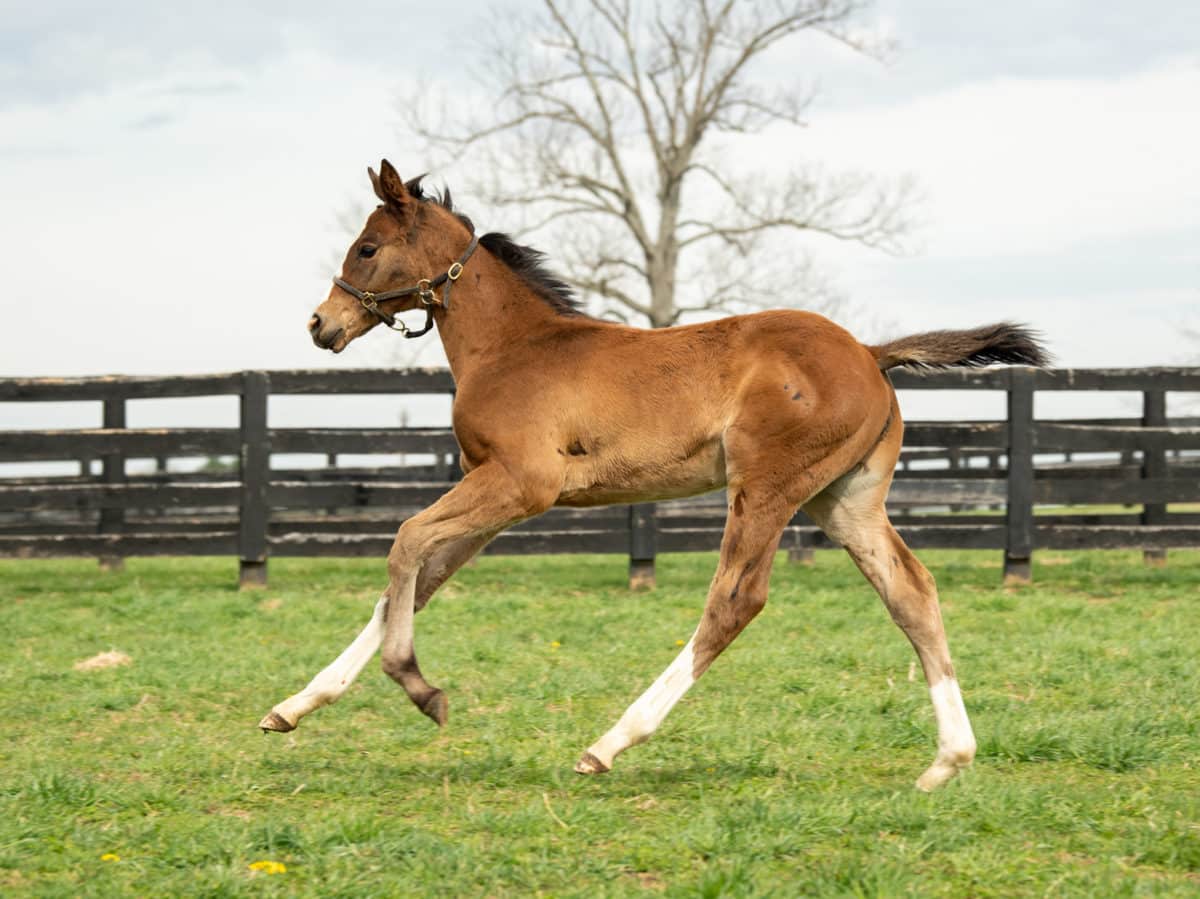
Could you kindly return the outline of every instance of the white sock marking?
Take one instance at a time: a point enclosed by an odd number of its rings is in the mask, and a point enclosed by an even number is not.
[[[694,683],[693,669],[694,665],[693,637],[661,675],[626,711],[616,725],[595,743],[588,751],[608,767],[616,755],[628,748],[644,741],[655,732],[672,708]]]
[[[962,768],[970,764],[976,751],[976,743],[957,681],[953,678],[945,678],[929,688],[938,727],[938,751],[934,762],[916,783],[919,788],[929,790],[952,778]]]
[[[314,677],[303,690],[280,703],[273,710],[294,725],[303,717],[320,707],[335,702],[349,687],[380,646],[384,631],[384,613],[387,601],[385,595],[376,605],[370,621],[346,649],[331,663]]]
[[[973,756],[975,749],[975,740],[958,684],[955,678],[945,678],[930,688],[930,692],[938,727],[939,754],[943,751],[956,755],[965,754]]]

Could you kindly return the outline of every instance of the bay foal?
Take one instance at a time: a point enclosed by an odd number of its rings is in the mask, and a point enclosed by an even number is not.
[[[312,710],[336,700],[381,646],[383,667],[423,712],[441,725],[447,720],[447,698],[423,678],[414,651],[413,615],[452,574],[503,529],[557,505],[585,506],[683,497],[727,487],[728,513],[719,562],[698,627],[677,658],[606,734],[584,752],[575,769],[586,774],[608,771],[618,753],[648,738],[697,678],[764,607],[771,567],[783,529],[800,506],[852,556],[920,657],[939,729],[937,755],[916,785],[932,790],[973,760],[975,743],[948,650],[933,579],[889,524],[884,504],[902,441],[902,420],[886,370],[898,366],[935,367],[997,363],[1041,364],[1042,352],[1027,330],[1007,324],[913,336],[868,347],[819,314],[777,310],[651,332],[583,316],[570,289],[543,268],[540,255],[497,233],[475,239],[470,221],[454,212],[448,196],[426,197],[417,178],[406,185],[386,160],[372,182],[380,203],[349,250],[339,278],[308,324],[315,344],[337,353],[382,320],[395,327],[394,313],[424,306],[437,326],[457,387],[452,419],[466,476],[433,505],[402,523],[388,557],[389,584],[366,627],[346,650],[302,691],[279,703],[259,724],[264,730],[291,731]]]

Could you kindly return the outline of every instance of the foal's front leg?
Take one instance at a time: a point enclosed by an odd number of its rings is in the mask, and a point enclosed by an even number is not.
[[[346,691],[378,649],[383,638],[387,593],[378,602],[367,625],[347,648],[329,665],[314,677],[304,689],[276,705],[258,724],[265,731],[288,732],[294,729],[302,718],[319,708],[337,701]],[[495,534],[489,534],[455,541],[437,552],[422,568],[417,580],[417,610],[424,606],[433,593],[460,567],[477,553]]]
[[[440,725],[444,725],[448,715],[447,701],[442,691],[429,684],[422,675],[415,655],[413,621],[418,604],[418,573],[442,548],[457,540],[474,539],[484,543],[505,527],[543,511],[551,505],[559,490],[554,484],[542,478],[519,481],[510,474],[510,468],[493,461],[473,470],[457,485],[434,504],[402,525],[388,557],[389,582],[382,647],[382,669],[403,687],[411,700],[428,716]]]

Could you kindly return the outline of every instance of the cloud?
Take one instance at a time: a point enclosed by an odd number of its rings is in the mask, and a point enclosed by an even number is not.
[[[803,154],[877,172],[916,172],[931,202],[928,250],[943,255],[986,255],[990,246],[998,252],[1040,254],[1057,252],[1085,240],[1200,226],[1200,175],[1194,161],[1200,157],[1200,118],[1191,113],[1200,90],[1200,67],[1179,60],[1134,75],[1091,79],[998,79],[958,87],[887,107],[868,107],[822,116],[797,147]]]
[[[0,306],[21,337],[8,343],[0,368],[4,374],[205,371],[243,368],[371,364],[390,360],[395,336],[375,333],[335,360],[310,348],[303,321],[328,289],[330,255],[346,240],[332,222],[347,198],[367,196],[363,167],[387,154],[407,173],[426,168],[396,131],[396,86],[465,50],[455,29],[475,15],[470,9],[440,21],[436,10],[398,17],[394,4],[366,7],[357,18],[298,6],[287,23],[229,9],[224,24],[190,12],[175,25],[146,5],[123,2],[102,29],[89,4],[79,4],[79,23],[25,22],[19,36],[98,31],[103,37],[73,44],[86,60],[43,91],[34,71],[29,89],[0,102],[0,188],[6,207],[0,222],[0,265],[7,276]],[[1190,61],[1183,59],[1097,76],[987,77],[963,84],[946,75],[937,89],[850,108],[815,110],[810,129],[769,137],[738,156],[763,169],[801,159],[883,173],[916,172],[927,197],[922,255],[897,260],[838,245],[812,247],[838,270],[845,287],[901,330],[975,324],[986,318],[1025,317],[1045,328],[1066,364],[1149,364],[1175,362],[1186,347],[1176,321],[1196,306],[1197,248],[1200,243],[1200,126],[1193,111],[1200,75]],[[461,204],[487,228],[510,226],[465,195]],[[397,36],[421,53],[395,54]],[[912,65],[940,65],[913,49]],[[422,362],[434,362],[437,348],[429,341]],[[245,33],[225,44],[223,34],[238,27]]]
[[[175,115],[169,112],[163,111],[158,111],[145,114],[129,122],[126,127],[132,130],[149,130],[166,126],[176,119]]]
[[[1171,56],[1194,52],[1200,33],[1200,6],[1179,0],[1145,0],[1134,5],[1120,0],[1043,0],[1034,3],[972,4],[969,9],[948,7],[944,0],[878,0],[877,13],[892,23],[901,51],[887,78],[897,80],[908,95],[931,92],[949,83],[981,82],[1014,75],[1029,79],[1115,77],[1146,69]]]
[[[252,8],[220,3],[188,6],[149,3],[142,0],[113,0],[104,4],[69,0],[50,4],[25,5],[5,12],[6,40],[4,74],[12,77],[1,78],[0,105],[65,101],[84,94],[102,95],[116,88],[161,76],[162,72],[187,68],[249,67],[281,54],[286,44],[277,19]]]
[[[397,72],[422,56],[423,40],[432,44],[430,59],[445,59],[443,43],[468,31],[466,25],[485,8],[482,2],[457,3],[453,9],[434,5],[398,4],[389,0],[357,0],[352,9],[317,0],[291,0],[285,5],[261,1],[212,0],[201,4],[159,3],[152,0],[108,0],[103,4],[84,0],[56,0],[52,3],[8,4],[4,12],[4,29],[0,44],[0,106],[61,102],[85,95],[101,95],[181,70],[227,70],[247,73],[274,63],[300,43],[332,56],[391,62]]]
[[[866,106],[819,116],[790,146],[791,153],[876,173],[915,173],[925,196],[919,253],[899,260],[842,245],[817,250],[839,269],[841,282],[855,298],[884,311],[891,331],[965,324],[987,317],[1023,316],[1048,330],[1063,364],[1169,364],[1189,355],[1180,327],[1196,304],[1200,248],[1200,122],[1192,110],[1200,89],[1200,69],[1186,60],[1172,60],[1136,73],[1096,78],[1000,78],[958,86],[894,104]],[[775,165],[785,156],[777,134],[751,157],[752,164]]]
[[[341,197],[369,191],[363,168],[396,145],[394,118],[388,113],[393,85],[380,67],[357,65],[298,47],[252,76],[221,68],[190,73],[184,84],[241,84],[237,93],[190,92],[164,107],[178,83],[174,75],[52,104],[14,106],[0,110],[0,132],[13,136],[0,178],[6,209],[0,224],[0,263],[7,275],[2,305],[8,321],[30,336],[4,354],[4,373],[156,372],[325,364],[308,343],[303,323],[328,289],[327,261],[331,245],[343,240],[328,228]]]

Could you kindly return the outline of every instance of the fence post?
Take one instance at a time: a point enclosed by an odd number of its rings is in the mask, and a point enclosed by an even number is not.
[[[1027,583],[1031,581],[1031,563],[1035,531],[1033,510],[1034,470],[1033,453],[1034,445],[1034,370],[1026,367],[1015,367],[1010,370],[1010,384],[1007,396],[1007,414],[1009,435],[1008,452],[1006,522],[1006,541],[1004,565],[1004,583]]]
[[[629,589],[653,589],[656,585],[655,567],[656,539],[655,504],[651,503],[629,505],[630,554],[629,571]]]
[[[787,553],[787,562],[808,566],[815,565],[815,551],[810,541],[798,527],[788,527],[791,533]]]
[[[1148,389],[1143,392],[1143,410],[1142,425],[1146,427],[1162,427],[1167,425],[1166,402],[1166,392],[1162,389]],[[1157,449],[1143,449],[1143,459],[1141,473],[1142,479],[1165,478],[1168,473],[1168,464],[1165,451]],[[1142,525],[1161,525],[1166,523],[1167,515],[1166,503],[1144,503],[1141,519]],[[1167,560],[1167,550],[1163,548],[1144,548],[1143,553],[1144,564],[1154,566],[1164,566]]]
[[[124,429],[126,425],[126,402],[124,396],[111,396],[104,399],[102,427],[106,429]],[[102,455],[102,468],[101,479],[103,484],[118,484],[125,480],[124,457],[119,451]],[[123,530],[124,520],[124,507],[119,505],[114,507],[102,507],[99,514],[98,529],[99,534],[117,534]],[[124,558],[115,553],[102,553],[98,558],[99,566],[105,570],[121,570],[124,566]]]
[[[267,584],[268,518],[267,493],[270,465],[270,450],[267,423],[267,406],[269,390],[269,377],[262,371],[244,371],[240,407],[240,461],[241,495],[239,523],[239,588],[263,587]]]

